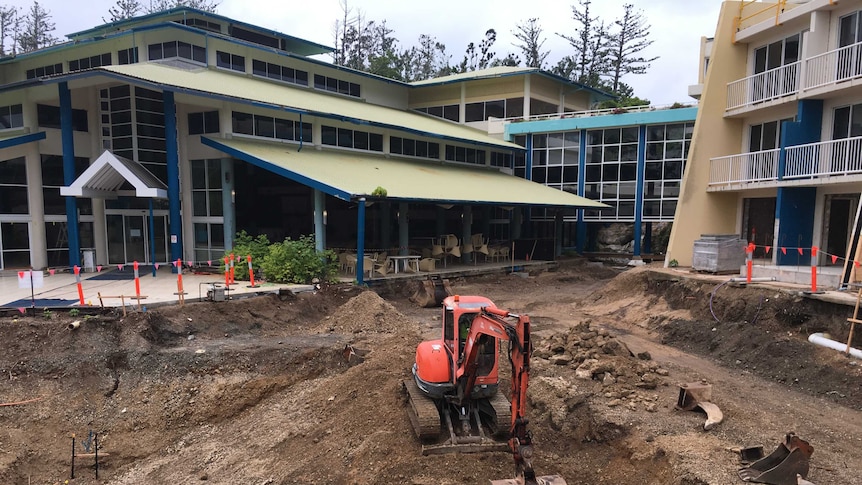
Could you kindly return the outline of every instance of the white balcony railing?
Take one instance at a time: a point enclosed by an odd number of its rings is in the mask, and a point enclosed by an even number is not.
[[[862,174],[862,137],[852,137],[854,138],[841,139],[795,146],[786,148],[784,179],[820,178]]]
[[[779,149],[769,150],[739,154],[711,159],[709,185],[725,185],[778,180],[778,173]]]
[[[805,90],[825,86],[852,79],[862,77],[862,43],[855,44],[812,57],[806,60]]]
[[[727,87],[727,109],[729,110],[748,106],[762,102],[798,93],[800,86],[800,70],[801,62],[797,61],[793,63],[782,66],[729,83]]]

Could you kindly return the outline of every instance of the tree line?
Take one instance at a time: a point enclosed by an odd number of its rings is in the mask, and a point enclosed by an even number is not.
[[[368,20],[363,13],[348,6],[347,0],[341,0],[342,15],[333,25],[334,50],[331,60],[336,64],[394,79],[409,82],[499,66],[522,66],[544,69],[565,78],[619,96],[610,106],[628,106],[650,103],[635,96],[631,87],[621,80],[626,74],[645,74],[656,57],[644,57],[642,52],[651,45],[650,27],[644,14],[631,4],[623,4],[621,16],[609,21],[594,14],[591,10],[592,0],[578,0],[578,4],[571,6],[573,25],[569,33],[554,34],[567,41],[571,50],[552,65],[545,63],[551,52],[543,47],[547,38],[537,18],[529,18],[517,24],[513,30],[516,52],[508,52],[500,58],[495,51],[497,31],[490,27],[478,41],[468,43],[463,55],[453,61],[453,55],[448,53],[446,45],[432,35],[421,33],[415,45],[406,46],[394,36],[394,30],[388,27],[386,21]],[[55,26],[48,11],[35,0],[29,9],[0,5],[0,56],[29,52],[55,44],[60,40],[53,35]],[[213,0],[117,0],[102,20],[112,22],[182,6],[187,6],[211,12],[217,11],[218,3]]]
[[[591,10],[592,0],[579,0],[578,5],[571,6],[573,25],[570,33],[555,33],[568,42],[571,50],[554,65],[545,63],[551,52],[543,47],[547,38],[537,18],[530,18],[517,24],[512,32],[516,40],[516,52],[508,52],[500,58],[494,50],[498,32],[493,28],[488,29],[480,40],[468,43],[463,56],[454,60],[444,44],[432,35],[421,34],[415,45],[403,48],[386,21],[368,20],[361,11],[355,11],[342,0],[342,16],[334,22],[333,35],[335,50],[331,56],[336,64],[398,80],[409,82],[499,66],[523,66],[543,69],[568,79],[619,96],[618,100],[608,105],[615,106],[647,105],[649,101],[635,97],[632,87],[621,80],[626,74],[644,74],[658,57],[644,57],[642,52],[654,42],[650,38],[650,27],[644,14],[631,4],[625,4],[619,17],[609,21],[594,14]]]
[[[0,5],[0,56],[7,56],[30,52],[59,43],[60,39],[54,36],[55,24],[49,11],[42,7],[37,0],[26,10],[17,6]],[[107,17],[103,17],[104,22],[113,22],[130,18],[139,15],[153,13],[181,6],[187,6],[215,13],[218,3],[212,0],[150,0],[145,3],[139,0],[117,0],[116,4],[109,9]]]

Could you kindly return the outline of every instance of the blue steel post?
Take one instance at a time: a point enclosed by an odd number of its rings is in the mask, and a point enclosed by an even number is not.
[[[156,255],[155,247],[155,228],[154,219],[153,200],[151,197],[149,200],[149,224],[150,246],[150,262],[152,266],[152,276],[156,277],[156,263],[155,259]]]
[[[163,94],[165,125],[165,134],[167,157],[167,176],[169,211],[169,225],[171,256],[171,262],[183,257],[182,231],[180,199],[179,166],[176,111],[176,107],[174,99],[174,92],[165,90]],[[174,268],[174,273],[182,268]]]
[[[585,198],[585,182],[586,150],[587,130],[581,129],[579,135],[578,183],[577,195]],[[584,220],[584,209],[577,209],[577,215],[576,238],[576,250],[578,254],[582,254],[585,250],[587,239],[587,226]]]
[[[356,272],[357,282],[360,286],[364,283],[364,273],[365,225],[366,208],[365,205],[366,199],[363,197],[359,199],[358,208],[357,231],[357,255]]]
[[[321,191],[315,188],[313,192],[314,212],[313,220],[315,232],[315,249],[319,252],[323,252],[325,249],[325,216],[325,194]]]
[[[64,185],[69,186],[74,182],[76,174],[75,169],[74,144],[71,99],[71,93],[66,82],[59,82],[59,91],[61,135],[63,162],[63,169]],[[67,229],[69,252],[69,267],[81,266],[79,226],[76,197],[68,196],[65,201],[66,205]]]
[[[644,193],[645,162],[646,140],[646,124],[639,126],[639,134],[637,158],[636,192],[635,209],[634,236],[634,240],[633,257],[641,257],[642,221],[642,213]]]

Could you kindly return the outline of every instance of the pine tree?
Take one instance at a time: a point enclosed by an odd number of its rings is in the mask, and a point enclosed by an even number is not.
[[[457,66],[453,66],[453,71],[458,72],[465,72],[485,69],[491,66],[495,59],[495,53],[491,49],[496,40],[496,31],[493,29],[488,29],[485,34],[485,38],[479,43],[478,50],[475,44],[471,41],[468,45],[462,62]]]
[[[106,20],[103,16],[103,21],[108,22],[115,22],[135,17],[139,12],[143,11],[143,6],[139,0],[117,0],[116,4],[108,10],[109,17]]]
[[[21,30],[18,32],[16,41],[19,52],[29,52],[58,43],[58,39],[51,34],[55,29],[55,24],[51,20],[50,12],[41,7],[37,0],[34,2],[26,16],[21,18]]]
[[[530,18],[526,22],[516,26],[517,30],[513,32],[515,36],[521,43],[513,45],[519,48],[524,57],[524,62],[527,67],[539,68],[543,68],[545,60],[549,54],[549,51],[541,51],[545,41],[542,37],[542,30],[538,23],[538,18]],[[511,53],[509,57],[511,60]]]
[[[154,13],[184,6],[193,8],[209,12],[215,13],[219,3],[211,0],[149,0],[148,6],[142,7],[145,14]],[[118,0],[119,4],[122,0]]]
[[[560,33],[556,34],[567,40],[574,50],[574,55],[564,56],[554,69],[557,74],[593,87],[599,87],[601,83],[601,77],[607,73],[608,35],[605,23],[590,13],[591,0],[579,0],[580,7],[572,6],[573,19],[576,23],[576,35],[571,36]]]
[[[0,56],[14,55],[16,51],[16,27],[18,24],[18,12],[17,7],[4,6],[0,6]],[[7,51],[7,41],[9,47]]]
[[[608,53],[609,73],[613,92],[618,92],[620,85],[620,78],[626,74],[644,74],[649,67],[651,62],[659,57],[645,58],[639,54],[653,43],[649,38],[650,27],[641,11],[635,11],[633,4],[625,4],[623,16],[614,22],[618,29],[608,37]]]

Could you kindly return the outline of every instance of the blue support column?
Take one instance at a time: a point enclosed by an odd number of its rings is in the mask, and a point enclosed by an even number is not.
[[[236,232],[235,219],[234,196],[235,185],[233,169],[233,160],[229,158],[223,158],[221,161],[222,181],[223,228],[224,234],[224,246],[227,253],[233,248],[234,236]]]
[[[325,250],[325,219],[324,215],[326,210],[325,205],[325,194],[321,191],[315,188],[313,192],[314,206],[314,217],[315,241],[315,247],[317,251],[321,252]]]
[[[63,160],[63,171],[64,185],[69,186],[75,181],[75,169],[74,144],[72,114],[71,93],[66,82],[59,82],[60,117],[62,150]],[[67,229],[69,252],[69,267],[81,266],[79,223],[76,197],[69,196],[65,198],[66,207]]]
[[[149,202],[149,225],[150,247],[150,263],[152,267],[152,276],[156,277],[155,257],[156,253],[155,238],[154,210],[153,200],[151,197],[148,202]]]
[[[357,256],[356,271],[357,283],[361,286],[364,282],[364,262],[365,240],[365,220],[366,216],[365,197],[359,199],[358,206],[357,231]]]
[[[586,144],[587,130],[580,130],[579,135],[578,185],[577,195],[585,198]],[[578,254],[582,254],[585,250],[587,239],[587,226],[584,220],[584,209],[578,209],[577,214],[576,237],[576,250]]]
[[[639,134],[637,158],[636,192],[635,207],[634,238],[633,256],[640,259],[641,253],[642,225],[642,219],[644,192],[645,164],[646,138],[646,126],[642,124],[639,128]]]
[[[532,149],[533,143],[532,134],[528,133],[526,136],[526,151],[525,174],[525,179],[532,180]]]
[[[169,211],[169,225],[171,256],[171,263],[183,257],[181,209],[180,194],[179,165],[176,108],[173,92],[165,90],[163,94],[165,125],[165,132],[167,168],[167,176]],[[172,267],[174,272],[181,271],[181,268]]]

